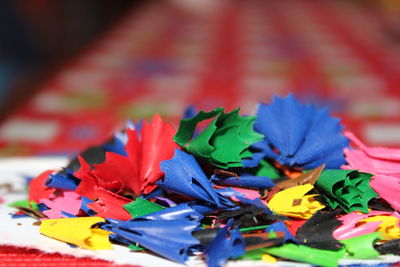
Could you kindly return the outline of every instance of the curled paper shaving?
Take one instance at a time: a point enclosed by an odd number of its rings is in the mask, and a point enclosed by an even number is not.
[[[341,225],[340,221],[336,219],[338,212],[325,212],[317,211],[314,215],[301,226],[297,231],[296,235],[296,239],[304,245],[319,249],[337,250],[341,248],[342,244],[333,237],[333,232],[337,227]]]
[[[268,105],[260,104],[258,108],[256,121],[254,127],[257,132],[261,133],[265,136],[264,145],[260,144],[255,148],[264,152],[265,157],[277,160],[280,164],[295,167],[299,167],[305,169],[310,169],[315,168],[325,163],[328,169],[338,168],[345,163],[343,152],[343,148],[347,147],[349,143],[348,139],[341,133],[343,128],[339,123],[339,119],[330,116],[327,109],[318,109],[313,105],[302,105],[291,94],[286,97],[282,98],[275,96],[272,103]]]
[[[48,198],[51,195],[56,191],[56,189],[51,187],[46,186],[46,182],[49,177],[54,171],[53,170],[49,170],[42,173],[38,176],[33,179],[29,182],[29,187],[28,192],[29,200],[38,203],[40,199]]]
[[[288,243],[281,246],[262,249],[266,253],[286,259],[313,264],[314,265],[330,267],[334,267],[338,266],[339,260],[344,256],[345,252],[344,250],[340,250],[334,251],[317,249],[309,247],[303,245],[299,245]]]
[[[284,189],[299,185],[306,184],[310,184],[314,185],[317,180],[319,177],[325,166],[325,164],[323,164],[323,165],[308,172],[306,172],[302,174],[295,178],[290,178],[284,181],[282,181],[275,184],[280,188]]]
[[[345,134],[353,143],[357,145],[359,149],[351,149],[345,148],[344,151],[346,159],[347,164],[343,166],[344,169],[348,169],[359,170],[365,172],[376,174],[400,174],[400,149],[377,147],[368,147],[355,137],[353,133],[349,132],[345,132]]]
[[[196,238],[192,236],[192,232],[198,228],[200,224],[196,221],[182,220],[139,220],[125,221],[110,220],[109,223],[108,229],[117,236],[128,241],[132,244],[137,244],[171,260],[183,263],[188,259],[188,254],[190,248],[199,244],[199,242]]]
[[[400,200],[399,196],[400,192],[400,177],[398,177],[387,175],[374,175],[371,180],[370,185],[374,191],[378,193],[379,196],[390,204],[393,209],[399,212],[400,212]]]
[[[211,183],[205,175],[193,156],[178,149],[176,149],[173,158],[161,163],[161,168],[165,173],[164,179],[158,182],[159,187],[182,195],[191,197],[195,199],[201,200],[220,207],[220,202],[219,197],[215,190],[212,187]]]
[[[94,190],[99,197],[95,202],[87,204],[87,207],[91,209],[96,212],[96,215],[105,218],[112,218],[122,220],[128,220],[133,217],[125,210],[123,206],[131,202],[132,201],[128,199],[101,188],[97,186]]]
[[[68,218],[54,219],[42,220],[40,228],[40,233],[58,240],[62,241],[78,246],[82,248],[94,250],[105,249],[112,249],[111,243],[110,243],[108,238],[110,233],[104,230],[92,227],[99,222],[104,222],[105,220],[99,217],[78,217],[76,218]]]
[[[370,187],[369,183],[372,175],[367,173],[362,173],[357,171],[345,170],[324,170],[321,174],[316,183],[316,187],[329,205],[334,209],[341,206],[347,213],[358,210],[367,213],[368,211],[368,202],[373,198],[377,196],[376,192]]]
[[[342,240],[341,241],[344,245],[346,252],[345,258],[356,259],[373,259],[379,256],[379,252],[374,248],[373,244],[381,239],[380,233],[376,232],[368,234],[359,236],[350,239]]]
[[[177,146],[174,142],[172,138],[175,132],[171,125],[162,121],[156,114],[150,123],[144,122],[140,134],[137,130],[127,129],[127,135],[128,139],[125,148],[128,156],[121,155],[111,152],[106,152],[104,162],[91,166],[84,161],[83,158],[80,158],[81,168],[74,175],[82,180],[77,190],[80,194],[92,199],[96,197],[89,189],[98,186],[117,193],[123,189],[130,191],[136,196],[149,193],[157,187],[155,183],[164,176],[160,168],[160,162],[168,159],[172,157],[174,150]]]
[[[400,222],[399,224],[400,215],[395,212],[391,212],[371,211],[367,214],[364,214],[356,212],[353,212],[338,218],[343,224],[332,233],[334,237],[339,240],[351,238],[375,232],[380,232],[382,240],[390,240],[398,238],[400,234]]]
[[[216,236],[213,241],[209,244],[204,253],[206,257],[206,262],[209,267],[217,267],[222,266],[230,258],[237,258],[245,253],[245,246],[243,238],[240,232],[237,227],[232,227],[233,220],[229,220],[225,227],[219,230]]]
[[[268,207],[274,212],[292,217],[306,219],[310,218],[313,214],[319,210],[324,208],[325,206],[315,199],[315,195],[306,195],[307,192],[313,189],[313,185],[309,184],[305,184],[289,188],[276,193],[268,203]]]
[[[211,180],[215,183],[219,185],[223,185],[237,187],[249,188],[261,190],[268,188],[274,187],[275,185],[270,179],[269,177],[253,176],[255,175],[243,174],[245,175],[240,175],[237,177],[225,177],[213,175],[211,176]]]

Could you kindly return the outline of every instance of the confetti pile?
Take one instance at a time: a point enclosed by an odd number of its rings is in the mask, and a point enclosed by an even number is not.
[[[226,113],[223,108],[196,113],[193,107],[188,109],[177,130],[156,115],[150,122],[128,123],[127,128],[102,145],[85,150],[61,170],[48,170],[29,182],[29,199],[12,204],[19,210],[14,217],[29,215],[39,220],[41,234],[84,249],[99,250],[113,248],[112,244],[123,245],[138,253],[145,251],[184,264],[191,256],[202,259],[210,266],[221,266],[229,260],[261,260],[272,263],[278,260],[288,260],[324,266],[337,266],[340,259],[373,259],[383,255],[400,253],[400,202],[397,196],[400,192],[400,150],[385,148],[371,148],[366,146],[351,133],[344,132],[339,119],[331,117],[327,110],[299,103],[293,95],[283,98],[275,97],[272,103],[259,105],[255,116],[241,116],[238,109]],[[350,140],[358,148],[350,148]]]

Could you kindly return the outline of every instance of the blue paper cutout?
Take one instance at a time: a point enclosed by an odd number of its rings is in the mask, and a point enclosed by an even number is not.
[[[157,188],[148,194],[144,196],[141,197],[143,197],[147,200],[153,199],[160,196],[163,196],[165,192],[164,191],[164,190],[158,187]]]
[[[267,141],[265,139],[261,141],[253,144],[250,148],[250,150],[253,154],[250,158],[246,158],[243,162],[244,167],[251,168],[258,166],[258,165],[262,159],[267,158],[275,158],[278,156],[277,155],[273,150]]]
[[[191,247],[199,245],[199,241],[194,237],[192,236],[192,232],[199,229],[200,224],[196,221],[184,220],[135,220],[128,221],[108,220],[110,224],[102,228],[112,232],[116,235],[115,238],[122,238],[122,240],[129,240],[133,244],[137,243],[141,246],[150,250],[164,257],[177,262],[184,263],[188,258],[188,254]]]
[[[217,234],[213,241],[208,245],[204,253],[206,256],[206,262],[209,267],[216,267],[221,266],[230,258],[237,258],[244,254],[245,250],[245,245],[244,240],[237,226],[232,229],[233,219],[230,219],[224,228],[220,229]]]
[[[134,219],[137,220],[181,220],[200,221],[204,216],[200,213],[191,207],[190,203],[183,203],[176,206],[167,208],[136,218]]]
[[[122,134],[118,133],[114,136],[112,143],[107,143],[103,145],[104,149],[109,152],[111,152],[124,156],[128,156],[127,152],[125,149],[126,142],[124,142],[125,137],[122,137]]]
[[[74,176],[72,171],[68,169],[65,169],[65,172],[56,173],[54,174],[50,174],[48,179],[46,181],[45,185],[49,187],[65,190],[72,191],[76,190],[80,182],[80,180]]]
[[[49,206],[48,208],[44,203],[38,203],[37,205],[39,212],[43,212],[44,211],[49,210]]]
[[[213,175],[211,177],[212,182],[219,185],[224,185],[236,187],[241,187],[261,190],[274,187],[275,185],[271,180],[269,177],[266,177],[256,176],[248,174],[243,174],[245,175],[239,175],[237,179],[237,177],[224,177]]]
[[[196,109],[194,105],[190,105],[188,106],[187,106],[185,110],[183,115],[183,119],[187,119],[195,117],[197,114],[197,113]]]
[[[61,211],[61,215],[62,215],[68,218],[75,218],[78,217],[74,215],[64,211]]]
[[[272,224],[267,228],[266,228],[265,232],[269,233],[270,232],[284,232],[284,242],[291,241],[292,241],[295,243],[299,243],[296,239],[289,231],[286,226],[283,222],[277,222]]]
[[[87,206],[87,204],[89,204],[95,202],[90,199],[86,197],[82,196],[81,197],[81,210],[87,214],[89,216],[93,216],[97,214],[97,212],[96,212]]]
[[[157,185],[163,189],[171,191],[178,194],[190,197],[213,204],[219,207],[220,203],[218,195],[212,187],[211,183],[206,176],[193,156],[178,149],[175,149],[174,157],[172,159],[161,162],[161,168],[165,175],[164,179],[157,182]]]
[[[244,205],[250,205],[265,210],[265,214],[272,214],[271,210],[269,209],[267,205],[262,202],[259,198],[251,199],[246,198],[245,195],[237,191],[232,188],[226,187],[228,188],[222,188],[217,190],[218,194],[225,197],[230,198],[236,198],[238,201]],[[240,208],[240,206],[239,206],[235,206],[231,209]]]
[[[345,163],[343,152],[343,148],[348,147],[349,141],[342,133],[343,127],[339,124],[340,120],[330,116],[327,109],[318,109],[313,105],[303,105],[298,102],[292,94],[282,98],[275,96],[273,101],[270,105],[260,104],[257,113],[257,117],[255,123],[255,130],[263,134],[265,139],[253,147],[264,152],[265,157],[277,160],[280,164],[295,167],[300,167],[306,169],[310,169],[315,168],[325,163],[327,169],[333,169],[338,168]],[[275,153],[272,148],[278,149]]]

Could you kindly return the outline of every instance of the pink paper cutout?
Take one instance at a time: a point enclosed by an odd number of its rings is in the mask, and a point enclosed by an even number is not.
[[[348,165],[342,166],[343,169],[354,169],[375,174],[400,174],[400,149],[396,149],[379,147],[368,147],[364,144],[358,139],[350,132],[345,132],[346,137],[347,137],[355,144],[360,148],[358,149],[351,149],[345,148],[344,152]]]
[[[400,200],[399,196],[400,192],[400,178],[394,177],[396,176],[384,175],[375,175],[371,180],[370,184],[373,189],[373,190],[377,192],[379,196],[389,203],[395,211],[400,211]]]
[[[40,202],[46,205],[50,209],[42,212],[50,219],[64,218],[68,216],[66,216],[61,213],[63,211],[73,215],[77,215],[81,207],[81,202],[80,195],[74,192],[64,191],[57,195],[53,194],[49,196],[49,199],[40,199]]]
[[[392,160],[396,161],[400,161],[400,149],[393,148],[379,147],[368,147],[359,140],[353,133],[347,131],[343,134],[350,140],[359,147],[359,149],[363,151],[368,155],[375,158],[380,159]]]
[[[333,237],[339,240],[347,239],[350,238],[370,233],[375,232],[378,228],[381,222],[380,221],[376,222],[368,222],[360,225],[356,225],[360,222],[358,221],[365,219],[369,217],[381,215],[394,216],[400,220],[400,215],[396,212],[371,211],[367,214],[360,214],[355,211],[353,212],[337,218],[344,223],[333,232]]]
[[[238,192],[242,194],[247,198],[253,200],[257,198],[260,198],[261,196],[257,191],[248,189],[233,187],[231,188]]]

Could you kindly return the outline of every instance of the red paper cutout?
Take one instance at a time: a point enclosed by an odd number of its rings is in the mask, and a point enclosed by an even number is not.
[[[106,190],[100,187],[95,187],[93,191],[96,191],[96,195],[98,196],[98,200],[93,203],[87,204],[88,207],[97,212],[96,216],[99,216],[105,218],[111,218],[121,220],[128,220],[133,217],[123,208],[123,205],[130,203],[132,200],[126,198]]]
[[[35,201],[37,204],[39,201],[39,199],[47,198],[57,190],[55,188],[51,188],[46,186],[45,183],[49,176],[51,174],[55,171],[53,170],[47,170],[35,178],[30,181],[28,195],[29,193],[29,201]]]
[[[171,125],[162,121],[160,117],[156,114],[150,123],[144,122],[140,132],[129,129],[127,131],[128,140],[126,147],[128,157],[123,156],[112,152],[106,152],[106,158],[104,162],[99,164],[94,164],[93,167],[86,163],[83,158],[79,157],[81,168],[75,175],[82,180],[76,191],[78,193],[91,199],[97,199],[97,194],[92,190],[96,186],[102,187],[113,192],[119,192],[123,189],[131,192],[136,196],[149,193],[157,187],[155,183],[165,175],[160,168],[160,162],[172,158],[175,150],[178,146],[173,142],[173,138],[175,131]]]
[[[121,163],[123,163],[119,161],[127,158],[113,153],[108,154],[106,152],[106,161],[109,162],[105,168],[104,163],[100,164],[96,164],[92,167],[80,156],[77,157],[81,165],[80,169],[73,174],[78,178],[82,180],[81,181],[76,191],[79,194],[93,200],[97,198],[97,194],[95,190],[92,190],[97,186],[102,187],[105,189],[116,192],[120,191],[123,187],[123,184],[119,178],[120,172],[115,173],[115,171],[121,170]],[[123,159],[118,158],[118,156],[122,158]]]
[[[149,193],[156,188],[155,182],[162,178],[164,175],[160,168],[160,162],[172,158],[175,150],[178,146],[174,143],[173,138],[175,131],[171,125],[162,121],[162,120],[157,113],[149,124],[144,122],[140,134],[135,130],[127,129],[128,141],[126,148],[131,164],[136,167],[135,170],[137,177],[134,181],[140,181],[140,186],[141,192],[145,194]]]
[[[289,232],[294,236],[296,236],[297,230],[308,220],[293,220],[291,221],[284,221],[285,225],[286,225]]]

